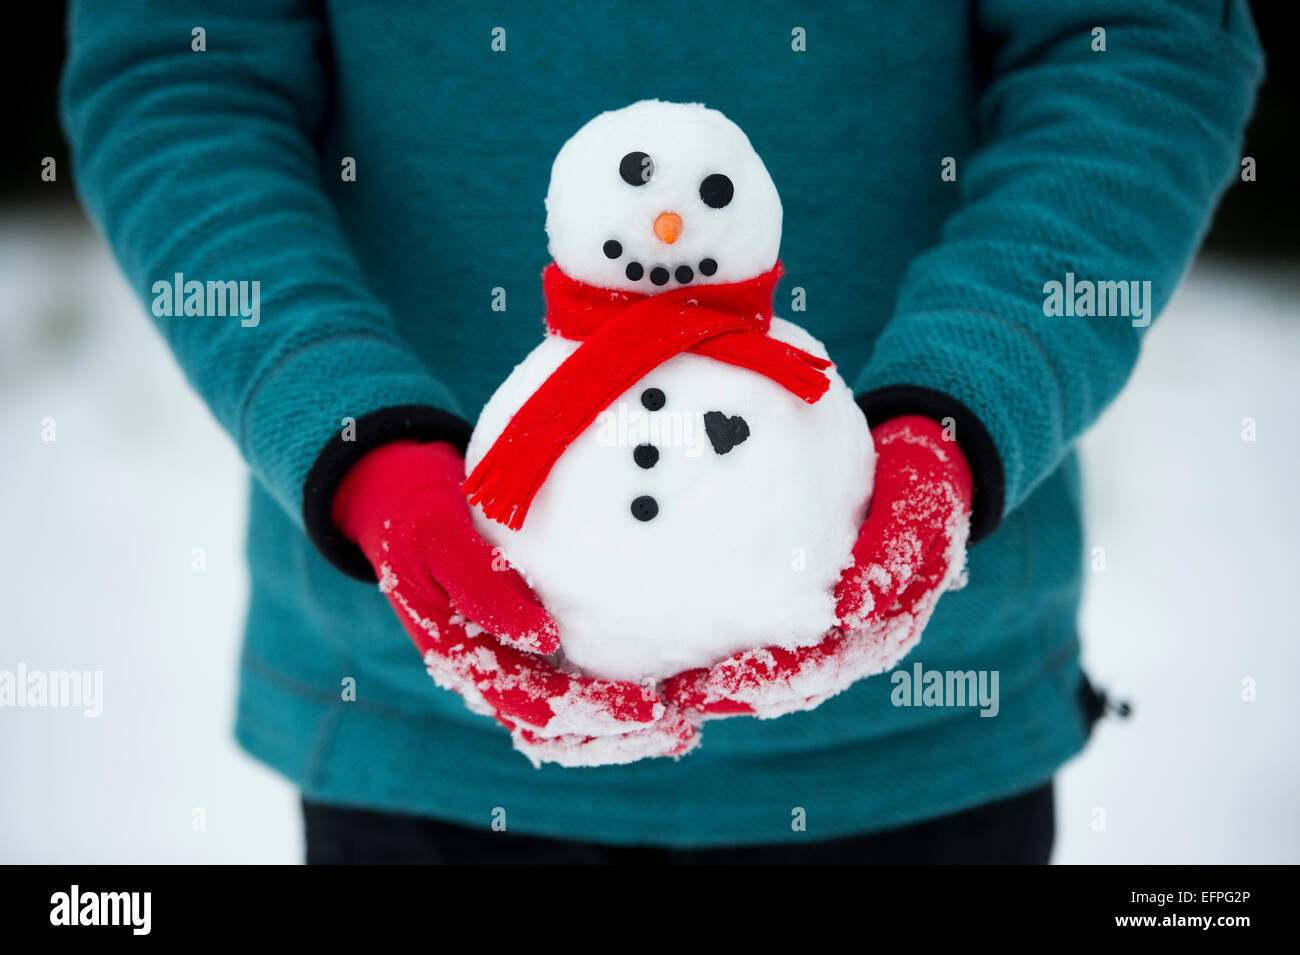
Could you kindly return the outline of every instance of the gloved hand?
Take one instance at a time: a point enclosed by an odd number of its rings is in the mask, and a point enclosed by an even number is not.
[[[766,718],[811,708],[860,679],[891,668],[917,642],[941,593],[964,585],[965,549],[969,534],[972,487],[970,468],[956,442],[946,437],[940,425],[924,416],[905,416],[888,421],[872,430],[878,456],[872,500],[853,551],[853,564],[844,571],[837,588],[837,626],[816,646],[792,650],[773,647],[739,653],[713,666],[685,672],[665,681],[660,694],[670,704],[701,718],[749,714]]]
[[[516,747],[536,762],[547,760],[574,765],[595,765],[684,752],[696,743],[694,725],[640,684],[594,680],[562,671],[537,654],[553,653],[559,647],[558,629],[523,579],[501,559],[474,529],[461,483],[464,476],[464,460],[451,444],[402,441],[380,447],[363,456],[344,477],[332,504],[332,518],[341,532],[359,546],[374,568],[380,585],[437,683],[460,694],[472,711],[492,716],[512,731]]]

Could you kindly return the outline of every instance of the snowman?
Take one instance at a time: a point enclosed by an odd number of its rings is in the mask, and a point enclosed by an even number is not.
[[[816,645],[836,623],[833,589],[847,564],[870,497],[875,456],[866,420],[819,342],[796,324],[771,315],[783,211],[771,177],[742,130],[720,113],[700,105],[646,101],[596,116],[565,143],[554,162],[546,204],[551,265],[545,274],[548,334],[486,402],[467,450],[467,489],[477,530],[529,581],[559,626],[562,665],[605,679],[656,681],[755,647]]]

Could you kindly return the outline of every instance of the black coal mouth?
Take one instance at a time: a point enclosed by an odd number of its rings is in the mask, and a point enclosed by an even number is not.
[[[697,274],[707,277],[716,273],[718,266],[716,260],[711,257],[705,257],[694,263],[669,264],[653,263],[647,268],[641,261],[632,260],[626,264],[624,272],[628,280],[638,282],[647,279],[655,286],[665,286],[672,278],[682,285],[688,285],[696,279]],[[613,239],[604,242],[603,251],[608,258],[615,259],[622,257],[623,251],[621,243]]]

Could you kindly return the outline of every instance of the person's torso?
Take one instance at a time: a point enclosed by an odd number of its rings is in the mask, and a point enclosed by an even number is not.
[[[544,334],[540,271],[548,261],[543,204],[553,158],[566,139],[595,114],[647,98],[702,102],[725,113],[744,129],[776,182],[784,207],[783,278],[774,309],[819,337],[851,384],[892,311],[908,261],[938,241],[943,221],[959,202],[959,184],[941,177],[945,157],[967,156],[976,143],[976,59],[963,5],[944,0],[891,4],[825,4],[811,10],[767,0],[746,5],[745,17],[726,18],[708,5],[670,0],[645,7],[525,3],[487,14],[468,4],[394,2],[382,4],[330,3],[331,117],[321,148],[323,173],[373,289],[391,308],[400,330],[432,371],[455,392],[469,420]],[[991,539],[972,552],[969,588],[945,597],[907,666],[999,672],[1003,694],[1017,692],[1078,657],[1074,626],[1080,547],[1076,479],[1071,466],[1048,478]],[[381,692],[393,710],[464,724],[487,725],[450,693],[434,689],[375,587],[345,580],[323,560],[272,502],[255,488],[251,544],[256,601],[283,601],[284,627],[250,628],[258,661],[332,693],[342,671]],[[887,678],[865,681],[813,712],[769,721],[735,720],[709,725],[709,749],[692,760],[843,745],[977,714],[895,704]],[[356,159],[356,181],[339,178],[343,156]]]
[[[964,19],[954,22],[952,0],[924,0],[904,5],[832,4],[809,9],[772,2],[747,3],[744,17],[728,17],[708,5],[674,1],[645,6],[520,3],[487,14],[472,4],[410,2],[331,5],[332,116],[321,153],[324,174],[373,288],[392,309],[400,330],[434,372],[454,390],[471,421],[498,384],[542,337],[541,270],[548,260],[543,204],[552,162],[561,145],[592,116],[643,99],[697,102],[719,109],[744,129],[774,178],[784,206],[783,260],[787,273],[777,291],[776,309],[821,339],[849,382],[859,372],[893,305],[908,260],[937,241],[940,224],[957,203],[958,185],[940,178],[944,156],[962,157],[974,141],[971,50]],[[342,181],[344,156],[356,159],[356,181]]]

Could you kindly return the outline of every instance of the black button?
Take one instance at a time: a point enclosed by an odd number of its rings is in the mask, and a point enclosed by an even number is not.
[[[663,408],[666,403],[666,398],[664,392],[657,388],[648,388],[641,394],[641,402],[644,408],[650,411],[657,411]]]
[[[603,251],[606,256],[611,259],[616,259],[620,257],[623,250],[621,244],[616,240],[611,239],[605,242],[603,246]]]
[[[643,444],[635,447],[633,454],[634,460],[637,465],[643,469],[649,469],[655,466],[659,459],[659,452],[658,448],[651,444]]]
[[[647,495],[643,495],[635,499],[631,504],[631,511],[634,517],[638,520],[644,522],[651,520],[658,514],[658,507],[657,503],[653,497]]]
[[[677,268],[675,272],[675,277],[680,284],[688,284],[693,280],[694,276],[693,270],[689,266],[683,265]]]
[[[712,276],[717,270],[717,262],[711,258],[705,258],[699,262],[699,271],[706,276]]]
[[[650,273],[650,279],[654,285],[661,286],[667,283],[670,276],[668,270],[662,267],[654,267]]]
[[[628,264],[625,270],[625,274],[629,280],[636,281],[640,280],[644,274],[643,266],[639,263],[634,261]]]

